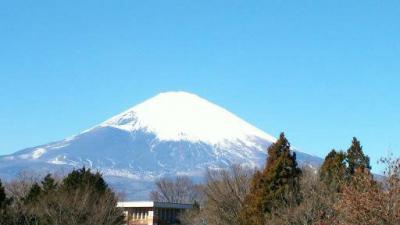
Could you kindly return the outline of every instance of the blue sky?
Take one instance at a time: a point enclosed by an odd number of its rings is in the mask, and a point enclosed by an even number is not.
[[[183,90],[197,94],[224,107],[270,134],[277,136],[280,131],[285,131],[292,144],[302,150],[322,157],[333,148],[346,150],[353,136],[359,137],[377,172],[376,160],[390,152],[400,156],[399,132],[400,125],[400,2],[395,1],[199,1],[0,1],[0,154],[8,154],[20,149],[61,139],[86,129],[160,92],[172,90]]]

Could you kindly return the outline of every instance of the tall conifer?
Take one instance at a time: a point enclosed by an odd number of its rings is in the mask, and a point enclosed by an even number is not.
[[[346,163],[346,155],[345,153],[341,151],[337,152],[337,151],[333,149],[325,158],[325,159],[322,165],[321,165],[319,173],[321,181],[323,181],[327,186],[330,190],[339,191],[342,185],[345,180],[347,168]]]
[[[7,200],[7,199],[4,187],[3,186],[1,180],[0,181],[0,208],[1,208],[6,204]]]
[[[51,174],[47,174],[49,175],[46,175],[41,183],[42,185],[43,191],[46,192],[52,191],[56,189],[57,188],[57,184],[55,180],[52,178]]]
[[[286,206],[300,203],[300,190],[299,182],[301,171],[298,167],[296,159],[296,154],[290,150],[290,144],[282,132],[278,140],[268,148],[268,156],[266,166],[262,172],[256,172],[253,178],[252,185],[250,192],[246,199],[246,204],[243,213],[243,224],[254,225],[263,225],[268,217],[275,209]]]
[[[369,157],[365,155],[362,149],[362,147],[359,140],[358,141],[356,137],[353,137],[352,143],[350,147],[347,151],[347,161],[348,167],[347,171],[350,176],[354,175],[356,171],[365,172],[370,170],[371,169]]]
[[[11,223],[9,212],[8,213],[9,207],[8,209],[9,204],[11,204],[12,199],[7,197],[4,186],[3,187],[2,183],[0,179],[0,224],[3,225],[11,224],[15,224],[16,223]]]
[[[93,173],[92,173],[90,169],[86,169],[85,167],[82,168],[77,170],[73,170],[68,176],[63,179],[63,183],[61,187],[62,188],[68,191],[73,190],[89,188],[101,194],[108,190],[108,186],[102,176],[99,172]]]
[[[35,182],[31,187],[27,194],[26,195],[23,200],[24,200],[25,203],[32,203],[36,202],[39,198],[42,192],[42,190],[38,183]]]

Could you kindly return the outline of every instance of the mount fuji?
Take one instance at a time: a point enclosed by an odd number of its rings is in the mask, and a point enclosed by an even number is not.
[[[165,176],[187,175],[200,179],[205,169],[216,169],[225,168],[232,164],[239,164],[251,167],[261,167],[265,163],[267,147],[277,139],[253,126],[226,110],[196,95],[185,92],[167,92],[162,93],[115,116],[75,136],[51,143],[22,150],[12,154],[0,157],[0,178],[11,179],[24,171],[33,171],[37,174],[54,173],[62,171],[67,172],[74,168],[85,166],[101,172],[109,183],[116,191],[125,193],[126,198],[133,200],[142,200],[146,199],[153,186],[155,179]],[[320,158],[302,152],[296,151],[299,164],[316,167],[322,162]]]

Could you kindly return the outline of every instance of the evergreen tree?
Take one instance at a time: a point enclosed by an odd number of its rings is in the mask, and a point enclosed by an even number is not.
[[[71,196],[71,199],[64,199],[64,205],[61,210],[71,211],[71,207],[75,213],[75,219],[78,224],[89,224],[94,217],[102,221],[101,224],[108,224],[117,225],[123,223],[124,217],[122,210],[116,208],[117,202],[117,198],[108,186],[102,176],[99,172],[94,173],[84,167],[82,169],[74,170],[64,178],[62,183],[57,190],[57,192],[64,196]],[[81,200],[79,196],[85,197],[84,201]],[[74,206],[78,204],[79,208]],[[103,208],[99,211],[99,207]]]
[[[25,203],[34,203],[38,200],[40,195],[41,195],[42,191],[42,190],[38,183],[35,182],[31,187],[27,194],[26,195],[23,200],[24,200]]]
[[[99,172],[93,173],[89,170],[84,167],[82,168],[77,170],[73,170],[68,176],[63,179],[63,183],[62,187],[66,190],[73,190],[89,188],[101,194],[108,190],[108,186],[102,176]]]
[[[6,206],[10,204],[12,200],[11,198],[7,198],[7,197],[4,186],[3,185],[0,179],[0,209],[4,209]]]
[[[250,192],[245,199],[244,206],[241,215],[240,214],[241,225],[263,225],[265,221],[265,212],[263,209],[263,199],[264,201],[263,191],[265,187],[262,171],[257,170],[253,176],[251,183]]]
[[[367,172],[371,169],[369,157],[364,154],[361,146],[360,141],[358,141],[356,137],[353,137],[352,143],[350,147],[347,151],[347,162],[348,166],[347,171],[348,175],[350,176],[354,175],[356,171],[363,172],[361,173]]]
[[[245,208],[243,212],[244,224],[255,225],[261,225],[265,223],[266,216],[270,215],[276,209],[286,206],[297,205],[301,201],[299,180],[301,175],[301,171],[297,165],[296,154],[290,150],[290,144],[282,132],[278,140],[268,148],[268,156],[266,166],[262,172],[258,172],[254,175],[251,188],[250,193],[246,200]]]
[[[274,207],[294,203],[294,202],[298,203],[300,199],[298,195],[299,193],[299,178],[301,174],[301,171],[298,167],[296,159],[296,153],[291,151],[290,150],[290,144],[282,132],[277,142],[268,149],[268,158],[266,167],[263,173],[265,179],[265,183],[267,188],[264,193],[266,197],[263,206],[266,211],[270,211],[272,207]],[[288,196],[288,194],[293,196]]]
[[[0,181],[0,224],[3,225],[3,224],[6,225],[11,224],[9,212],[7,211],[9,211],[8,207],[11,202],[11,199],[6,197],[5,189],[2,184],[1,179]]]
[[[4,205],[5,204],[7,199],[6,196],[5,190],[3,186],[2,187],[2,183],[0,179],[0,207]]]
[[[346,155],[343,151],[337,152],[337,151],[333,149],[325,158],[325,159],[320,169],[319,173],[321,181],[323,181],[327,186],[330,190],[339,191],[341,186],[343,183],[346,176],[347,167],[346,164]]]
[[[59,185],[50,174],[43,178],[42,183],[34,183],[23,198],[19,199],[12,206],[2,209],[0,206],[0,225],[12,225],[16,224],[27,225],[79,224],[92,224],[115,225],[123,224],[125,218],[122,209],[117,207],[117,199],[115,195],[105,182],[99,173],[91,173],[90,170],[84,168],[73,171],[65,177]],[[0,205],[4,200],[3,189],[0,181]]]
[[[57,188],[57,184],[55,180],[52,178],[51,174],[49,174],[45,176],[42,182],[41,181],[43,191],[47,193],[48,192],[53,191]]]

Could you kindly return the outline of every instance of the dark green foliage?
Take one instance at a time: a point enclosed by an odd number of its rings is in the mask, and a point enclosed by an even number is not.
[[[359,141],[354,137],[351,145],[347,151],[347,153],[341,152],[343,151],[338,152],[333,150],[327,155],[320,169],[320,178],[327,186],[330,190],[338,192],[344,184],[346,182],[350,182],[355,174],[365,173],[369,174],[370,169],[371,169],[369,157],[364,154],[362,147]]]
[[[104,193],[108,188],[108,186],[104,180],[99,172],[97,172],[94,174],[90,171],[91,170],[84,167],[82,168],[77,170],[73,170],[68,176],[64,178],[62,188],[66,190],[71,190],[82,189],[90,187],[99,192],[100,193]]]
[[[4,187],[3,186],[1,180],[0,181],[0,207],[4,206],[6,204],[7,200],[7,199]]]
[[[268,158],[266,167],[263,173],[263,177],[262,182],[265,188],[264,193],[265,198],[263,204],[264,211],[269,212],[271,211],[272,207],[279,207],[288,204],[297,203],[300,201],[299,190],[299,179],[301,174],[301,170],[298,167],[295,153],[290,151],[290,144],[284,135],[282,132],[277,142],[268,149]]]
[[[71,172],[58,184],[50,174],[44,177],[41,182],[32,184],[25,196],[16,198],[11,204],[3,208],[0,207],[0,225],[43,225],[66,224],[73,224],[88,225],[92,224],[115,225],[123,224],[124,216],[121,209],[116,207],[117,203],[117,199],[115,195],[107,185],[103,179],[100,173],[93,173],[89,170],[83,168]],[[3,189],[0,181],[0,204],[6,198],[2,195]],[[26,184],[23,180],[20,187]]]
[[[199,210],[200,209],[200,205],[198,201],[195,200],[193,203],[193,207],[192,208],[196,210]]]
[[[11,221],[8,208],[12,201],[12,199],[7,197],[5,190],[1,181],[0,179],[0,224],[2,225],[6,225],[11,224]]]
[[[352,176],[357,172],[355,171],[363,172],[368,171],[371,169],[369,157],[364,154],[362,148],[359,141],[358,142],[357,138],[353,137],[352,143],[350,147],[347,151],[347,162],[348,166],[347,171],[348,175]]]
[[[299,204],[301,200],[300,189],[300,181],[301,171],[298,167],[296,159],[296,154],[290,150],[290,144],[282,132],[278,140],[268,148],[268,157],[266,166],[262,172],[256,172],[253,178],[251,190],[249,195],[246,200],[246,204],[243,217],[245,221],[244,224],[255,225],[264,224],[265,219],[274,211],[282,207]]]
[[[31,200],[35,199],[38,200],[37,195],[38,197],[37,186],[36,186],[30,190],[28,194],[21,201],[18,199],[8,198],[4,195],[4,188],[0,182],[0,225],[37,225],[41,224],[36,216],[30,214],[28,208],[26,207],[25,200],[29,198]],[[22,205],[19,204],[22,203]]]
[[[341,151],[337,152],[336,150],[332,150],[325,158],[325,159],[321,167],[319,172],[320,174],[320,178],[323,183],[327,185],[327,186],[330,190],[338,192],[345,181],[346,177],[347,168],[346,163],[346,155],[345,153]]]
[[[57,185],[56,181],[52,178],[51,174],[49,174],[45,176],[42,182],[41,181],[43,191],[47,193],[48,192],[56,190],[57,186]]]
[[[38,201],[40,196],[42,192],[42,190],[38,183],[34,183],[27,194],[24,198],[24,202],[27,203],[33,203]]]

